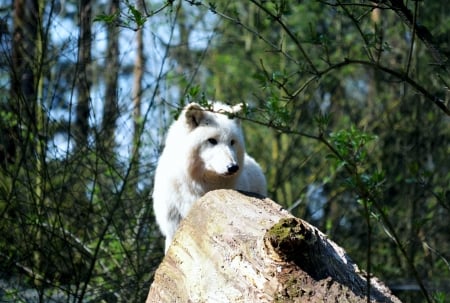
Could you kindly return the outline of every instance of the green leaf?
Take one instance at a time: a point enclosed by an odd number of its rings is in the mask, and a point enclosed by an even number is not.
[[[129,12],[132,16],[133,21],[137,24],[138,28],[139,27],[143,26],[147,19],[134,5],[127,3],[127,5]]]
[[[112,14],[100,14],[96,16],[95,17],[93,21],[96,22],[104,22],[108,24],[111,24],[115,22],[119,15],[119,13],[116,13]]]

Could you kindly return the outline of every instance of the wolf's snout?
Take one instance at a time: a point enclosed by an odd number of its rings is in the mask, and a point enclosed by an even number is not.
[[[239,165],[235,164],[231,164],[227,166],[227,170],[229,174],[233,174],[237,172],[239,169]]]

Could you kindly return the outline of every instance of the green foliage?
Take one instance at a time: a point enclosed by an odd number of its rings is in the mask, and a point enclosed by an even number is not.
[[[334,148],[335,156],[339,157],[341,161],[338,162],[338,166],[342,166],[341,160],[355,167],[357,167],[363,164],[367,161],[368,150],[367,149],[367,144],[373,141],[377,138],[375,135],[371,135],[360,131],[355,126],[351,126],[350,130],[341,130],[335,133],[331,133],[330,136],[331,142]]]
[[[100,290],[106,298],[118,291],[138,302],[145,299],[152,270],[161,257],[162,249],[161,242],[154,240],[152,233],[144,232],[145,227],[154,225],[148,202],[148,192],[136,193],[132,191],[133,183],[128,184],[125,173],[112,167],[112,162],[99,158],[99,154],[92,153],[81,159],[74,155],[65,165],[57,161],[46,163],[44,167],[46,173],[54,172],[52,176],[45,181],[45,200],[33,195],[35,186],[26,176],[25,171],[21,170],[15,181],[3,174],[1,180],[8,180],[15,185],[2,187],[2,201],[0,211],[3,216],[0,226],[3,234],[0,244],[5,248],[2,253],[2,258],[6,258],[6,263],[1,264],[1,271],[10,271],[12,265],[21,269],[30,268],[33,272],[28,283],[37,288],[43,287],[50,281],[56,285],[76,285],[80,287],[72,296],[92,300],[97,298]],[[52,291],[49,287],[45,292],[49,297]],[[133,284],[141,289],[127,287],[128,284]],[[10,296],[18,299],[11,288]],[[31,192],[30,196],[23,195]],[[73,171],[74,175],[67,173]]]
[[[436,292],[433,296],[434,301],[437,303],[442,303],[447,302],[446,297],[447,299],[447,294],[443,292]]]
[[[109,24],[114,24],[114,23],[120,15],[120,13],[114,13],[112,14],[99,14],[94,17],[93,21],[96,22],[103,22]]]
[[[250,1],[245,3],[214,1],[214,13],[224,18],[220,33],[202,67],[215,77],[206,78],[206,92],[222,100],[245,100],[257,108],[249,120],[258,124],[246,126],[247,149],[263,165],[269,182],[270,197],[306,219],[311,220],[345,248],[354,259],[385,281],[414,279],[419,286],[424,281],[435,283],[449,278],[449,270],[437,261],[439,255],[448,250],[448,225],[442,216],[448,215],[448,199],[444,198],[450,183],[447,161],[449,132],[445,122],[447,111],[436,105],[432,96],[443,99],[443,89],[450,80],[449,72],[437,67],[444,63],[435,61],[427,42],[416,36],[412,53],[411,30],[399,14],[383,5],[380,11],[370,4],[356,1],[326,3],[318,1],[304,1],[300,4],[286,1]],[[431,6],[417,4],[418,23],[426,24],[433,33],[445,33],[450,15],[442,12],[442,3]],[[323,187],[327,201],[322,219],[314,222],[308,210],[308,187],[316,183]],[[423,298],[413,300],[405,293],[404,301],[432,300],[431,296],[422,288]],[[407,10],[414,14],[416,7],[408,2]],[[420,248],[430,240],[432,250]],[[435,48],[447,49],[442,39]],[[250,73],[252,78],[235,76]],[[273,130],[255,126],[263,124]]]
[[[125,2],[128,12],[128,20],[129,20],[136,24],[137,28],[139,28],[143,26],[147,19],[143,14],[143,13],[138,10],[135,6],[127,1]]]
[[[276,128],[287,128],[290,123],[292,119],[292,114],[286,106],[281,102],[277,96],[272,95],[267,98],[267,102],[265,104],[265,111],[268,117],[269,123],[272,126]]]

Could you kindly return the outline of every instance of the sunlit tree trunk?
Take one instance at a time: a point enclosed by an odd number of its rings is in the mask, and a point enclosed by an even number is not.
[[[142,115],[141,110],[142,98],[142,86],[143,72],[145,61],[143,39],[143,27],[140,27],[136,33],[136,54],[133,74],[134,80],[132,97],[133,95],[133,144],[132,159],[133,171],[132,180],[136,185],[139,181],[139,176],[140,148],[142,129]],[[143,11],[143,0],[136,0],[136,6],[139,11]]]
[[[75,140],[78,149],[88,143],[87,142],[89,130],[90,99],[91,77],[91,71],[89,67],[91,63],[91,42],[92,36],[91,25],[92,5],[90,0],[81,0],[79,3],[79,32],[80,30],[78,45],[78,59],[77,80],[78,102],[76,106],[75,133]]]

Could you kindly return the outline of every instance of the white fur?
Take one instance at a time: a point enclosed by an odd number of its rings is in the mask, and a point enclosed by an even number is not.
[[[186,217],[193,203],[207,192],[216,189],[234,189],[266,195],[266,181],[261,169],[254,159],[245,152],[244,140],[240,120],[231,116],[241,110],[241,106],[231,107],[215,101],[210,108],[206,109],[195,103],[191,103],[184,108],[179,117],[170,127],[166,138],[165,147],[160,157],[155,174],[153,197],[154,210],[157,222],[161,231],[166,237],[165,250],[167,250],[182,218]],[[229,172],[228,167],[234,168]]]

